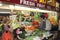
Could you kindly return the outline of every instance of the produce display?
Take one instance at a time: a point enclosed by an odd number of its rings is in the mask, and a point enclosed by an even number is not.
[[[32,11],[15,11],[16,12],[16,14],[12,15],[9,16],[9,20],[8,20],[9,24],[13,28],[13,32],[14,32],[14,30],[17,31],[15,30],[16,29],[18,30],[18,28],[21,29],[18,32],[16,32],[16,37],[18,34],[19,38],[25,39],[25,40],[34,40],[36,38],[36,39],[39,39],[40,37],[43,37],[43,36],[46,37],[47,36],[47,34],[49,35],[49,32],[47,33],[47,31],[45,30],[45,27],[44,30],[42,30],[43,27],[41,29],[42,20],[45,19],[45,18],[48,19],[51,22],[51,24],[56,24],[57,23],[57,14],[56,13],[54,14],[54,13],[41,13],[41,12],[32,12]],[[2,24],[0,24],[0,32],[2,31],[2,27],[1,28]],[[44,0],[42,1],[42,0],[40,0],[40,2],[45,3],[45,1]],[[5,20],[5,18],[3,18],[3,20]],[[6,19],[8,19],[6,18]],[[2,18],[1,19],[2,19]],[[2,21],[3,22],[3,21]],[[46,22],[46,21],[45,22]],[[44,25],[43,25],[44,26]],[[14,34],[15,35],[15,34]],[[42,39],[42,38],[41,39]]]
[[[35,29],[37,30],[33,30],[35,31],[29,36],[24,39],[27,40],[32,40],[36,37],[43,37],[43,34],[47,31],[44,30],[42,31],[38,29]]]
[[[10,15],[10,17],[9,17],[10,19],[9,19],[9,24],[11,27],[13,27],[13,30],[17,29],[18,28],[24,27],[25,29],[21,29],[25,31],[22,31],[22,33],[19,34],[19,37],[26,40],[34,40],[35,37],[39,39],[39,37],[43,37],[46,32],[46,30],[41,30],[40,25],[41,24],[42,18],[48,18],[51,23],[55,24],[57,22],[57,16],[56,13],[54,14],[53,13],[41,13],[41,12],[32,12],[32,11],[16,11],[16,14],[15,15]],[[1,27],[0,27],[0,31],[1,31]],[[21,31],[21,30],[20,31]]]

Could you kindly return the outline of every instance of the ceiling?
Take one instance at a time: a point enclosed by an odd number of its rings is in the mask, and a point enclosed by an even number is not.
[[[56,1],[60,3],[60,0],[58,0]]]

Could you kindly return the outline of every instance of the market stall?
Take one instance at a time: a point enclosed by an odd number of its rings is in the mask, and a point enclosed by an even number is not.
[[[8,9],[8,10],[11,10],[11,12],[10,13],[11,15],[9,15],[9,24],[13,29],[14,36],[15,36],[14,39],[15,39],[15,37],[19,39],[25,39],[25,40],[37,40],[38,39],[38,40],[40,39],[40,40],[43,40],[45,38],[45,39],[49,39],[51,35],[53,40],[53,33],[50,32],[52,26],[51,25],[49,26],[49,24],[53,24],[53,25],[59,24],[57,23],[57,12],[55,12],[55,7],[49,6],[53,4],[50,4],[49,1],[48,4],[46,5],[46,1],[43,0],[43,1],[42,0],[39,0],[39,2],[36,1],[33,1],[31,0],[31,1],[28,1],[28,0],[23,0],[23,1],[22,0],[14,1],[12,0],[12,1],[6,1],[7,3],[6,5],[5,4],[4,5],[0,7],[1,9]],[[46,28],[46,20],[48,20],[49,21],[49,23],[47,23],[48,24],[48,27]],[[6,2],[3,0],[4,3]],[[53,6],[55,6],[54,4]],[[48,28],[50,28],[49,30]],[[47,31],[46,29],[48,29]],[[55,3],[55,2],[52,2]],[[18,4],[18,5],[15,5]],[[10,3],[12,3],[10,4]],[[52,9],[52,8],[54,8]],[[52,11],[52,10],[54,10]],[[42,20],[44,20],[42,21]],[[42,25],[42,24],[44,24]],[[14,4],[14,5],[13,5]],[[47,9],[48,9],[48,10]],[[18,36],[18,37],[17,37]],[[29,39],[30,38],[30,39]]]
[[[20,11],[15,11],[16,13],[15,15],[12,15],[12,16],[15,16],[12,18],[12,22],[13,24],[12,24],[13,29],[20,28],[22,27],[26,28],[24,29],[26,33],[24,33],[24,35],[23,35],[25,37],[25,40],[33,40],[36,37],[39,39],[39,37],[42,37],[42,39],[40,38],[40,40],[43,40],[45,38],[45,39],[48,39],[49,38],[49,39],[53,39],[53,33],[50,33],[50,31],[46,32],[46,29],[43,30],[41,30],[40,25],[41,24],[41,19],[45,17],[48,18],[48,19],[51,22],[51,25],[52,23],[54,24],[55,22],[57,22],[57,13],[47,13],[45,12],[45,13],[42,13],[43,12],[25,11],[23,10],[23,11],[21,10]],[[13,20],[13,18],[16,18]],[[52,37],[50,38],[51,35]],[[44,28],[46,28],[45,26]],[[30,37],[31,39],[29,39]],[[16,20],[14,21],[14,20]],[[43,28],[42,28],[43,29]],[[47,35],[48,34],[48,35]],[[25,35],[25,36],[24,35]],[[46,36],[47,35],[47,36]],[[21,37],[21,36],[20,36]],[[23,37],[22,37],[23,38]]]

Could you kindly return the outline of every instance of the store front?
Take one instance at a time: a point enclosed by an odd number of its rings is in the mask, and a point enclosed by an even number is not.
[[[56,11],[43,10],[36,7],[34,7],[35,5],[34,2],[30,2],[25,0],[25,1],[20,0],[20,4],[22,4],[22,2],[23,2],[24,5],[16,5],[14,4],[13,6],[12,4],[3,4],[0,6],[0,9],[4,9],[2,10],[3,13],[2,14],[0,12],[1,16],[8,17],[9,24],[13,28],[14,31],[16,28],[21,28],[21,27],[24,27],[25,28],[25,31],[26,33],[24,33],[25,35],[21,35],[25,37],[20,37],[26,40],[29,40],[29,38],[31,38],[30,40],[32,40],[36,38],[37,39],[38,38],[39,39],[39,37],[42,37],[41,39],[44,39],[46,37],[46,27],[40,28],[40,24],[41,24],[42,19],[49,20],[51,24],[55,24],[56,23],[57,24],[57,12]],[[43,8],[46,6],[42,5],[41,4],[37,3],[38,5],[37,5],[38,7],[43,7]],[[49,32],[47,37],[51,35],[49,35]],[[40,30],[40,29],[43,29],[43,31]],[[27,3],[29,2],[30,4]],[[4,12],[4,11],[6,11],[6,12]],[[36,33],[34,34],[34,32]],[[43,38],[42,36],[44,36]],[[27,6],[24,6],[27,5]],[[25,2],[27,2],[25,3]],[[28,5],[30,5],[28,6]],[[31,6],[33,6],[31,7]],[[3,10],[5,10],[3,11]],[[4,13],[6,13],[4,14]],[[43,34],[45,34],[43,35]],[[30,6],[30,7],[29,7]],[[6,11],[7,10],[7,11]],[[47,28],[48,29],[48,28]],[[49,31],[49,30],[48,30]],[[52,34],[51,34],[52,35]]]

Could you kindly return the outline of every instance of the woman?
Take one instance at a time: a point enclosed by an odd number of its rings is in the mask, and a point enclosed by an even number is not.
[[[8,25],[8,21],[4,21],[4,25],[2,25],[2,40],[12,40],[12,37],[10,31],[11,27]]]

